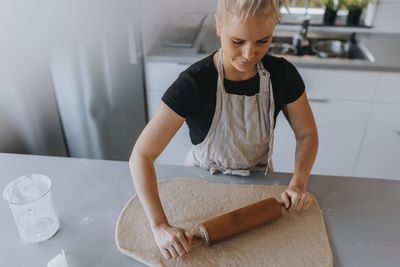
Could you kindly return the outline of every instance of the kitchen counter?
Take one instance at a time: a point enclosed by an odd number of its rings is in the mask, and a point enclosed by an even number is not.
[[[26,174],[41,173],[49,176],[53,183],[53,199],[61,224],[60,230],[53,238],[41,243],[31,244],[23,242],[19,237],[10,209],[5,201],[1,201],[0,208],[1,219],[0,224],[1,233],[0,244],[0,266],[46,266],[47,262],[64,249],[70,267],[81,266],[142,266],[141,264],[120,253],[115,244],[115,227],[120,211],[135,192],[131,180],[127,162],[91,160],[56,157],[4,154],[0,154],[0,185],[1,191],[12,179]],[[323,213],[333,254],[335,266],[398,266],[400,258],[400,181],[312,175],[309,181],[308,190],[316,196]],[[266,177],[260,172],[245,178],[225,175],[211,175],[207,170],[191,167],[156,165],[156,169],[159,180],[177,177],[193,177],[220,183],[277,185],[287,185],[292,175],[284,173],[273,173]]]
[[[375,33],[373,32],[369,33],[364,31],[357,33],[358,38],[366,47],[371,53],[375,59],[373,62],[366,60],[332,59],[312,58],[304,58],[288,56],[288,60],[298,67],[311,68],[343,69],[377,71],[400,72],[400,34]],[[207,56],[209,54],[198,54],[200,46],[204,43],[210,42],[209,46],[215,46],[215,37],[210,37],[209,31],[215,36],[213,29],[205,28],[199,35],[192,48],[187,48],[165,47],[158,43],[154,45],[147,54],[146,60],[150,62],[176,62],[182,64],[191,64]],[[309,34],[313,34],[313,28],[309,28]]]

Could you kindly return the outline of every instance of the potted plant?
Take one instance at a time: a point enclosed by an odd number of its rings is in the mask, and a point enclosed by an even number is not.
[[[362,10],[367,7],[370,2],[372,2],[372,0],[344,0],[344,7],[348,9],[347,24],[348,25],[358,25],[359,23],[360,18]]]
[[[345,0],[321,0],[322,4],[325,5],[325,10],[323,18],[323,23],[329,25],[333,25],[335,22],[336,16],[338,9],[343,5],[343,1]]]

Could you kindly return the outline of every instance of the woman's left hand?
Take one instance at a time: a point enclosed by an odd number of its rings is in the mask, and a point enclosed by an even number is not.
[[[290,211],[300,211],[307,210],[310,206],[312,202],[312,198],[311,197],[305,189],[298,188],[293,186],[289,186],[281,195],[282,200],[286,207]]]

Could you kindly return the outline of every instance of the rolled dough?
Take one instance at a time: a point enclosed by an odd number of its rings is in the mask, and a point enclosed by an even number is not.
[[[219,244],[208,247],[201,242],[194,243],[189,254],[179,258],[165,260],[155,243],[150,226],[137,196],[134,196],[123,209],[118,220],[116,230],[116,242],[120,251],[124,254],[147,265],[154,266],[333,266],[333,259],[322,215],[317,200],[313,196],[313,202],[309,210],[298,213],[289,212],[279,219],[271,223],[234,237]],[[170,224],[180,227],[195,233],[199,224],[204,221],[269,197],[274,197],[280,201],[280,194],[287,188],[283,186],[247,185],[218,184],[192,178],[178,178],[159,182],[159,191],[161,200]]]

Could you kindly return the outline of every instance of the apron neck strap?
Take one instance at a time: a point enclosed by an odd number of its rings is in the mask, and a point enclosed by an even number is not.
[[[218,83],[217,90],[220,92],[225,92],[224,81],[224,71],[222,57],[222,48],[220,48],[217,53],[217,62],[216,62],[218,74],[218,78],[217,85]]]
[[[218,86],[219,89],[217,90],[221,90],[225,92],[224,81],[224,76],[223,57],[223,52],[222,48],[220,48],[217,53],[217,62],[216,62],[218,74],[218,83],[220,83],[220,86]],[[264,67],[261,60],[257,63],[256,68],[257,66],[257,73],[259,74],[260,78],[261,79],[262,79],[269,75],[269,73]],[[260,88],[260,90],[261,92],[262,88]]]

